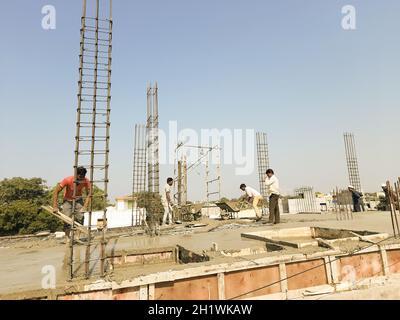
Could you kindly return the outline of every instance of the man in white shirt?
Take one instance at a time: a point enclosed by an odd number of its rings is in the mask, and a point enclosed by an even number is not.
[[[247,201],[251,203],[252,203],[252,205],[256,215],[256,221],[257,221],[261,220],[262,216],[262,214],[260,209],[258,206],[259,201],[263,198],[262,197],[260,193],[256,190],[255,189],[245,185],[246,184],[241,184],[240,187],[240,189],[246,193],[248,197]]]
[[[165,225],[168,217],[168,224],[172,225],[172,202],[171,191],[171,187],[173,184],[173,178],[168,178],[162,192],[161,197],[162,204],[164,208],[163,223],[161,224]]]
[[[278,178],[274,175],[274,171],[272,169],[268,169],[266,172],[266,177],[265,182],[267,193],[269,196],[269,223],[273,224],[277,224],[280,223],[279,200],[280,195],[279,186],[279,182]]]

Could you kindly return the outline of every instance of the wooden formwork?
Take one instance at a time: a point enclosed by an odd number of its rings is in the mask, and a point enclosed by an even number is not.
[[[400,275],[400,244],[390,244],[386,245],[373,245],[354,254],[348,254],[334,250],[329,250],[308,255],[300,254],[273,256],[246,261],[235,262],[210,265],[191,266],[182,270],[173,270],[140,276],[125,280],[119,283],[112,281],[75,286],[71,291],[65,293],[65,287],[50,291],[37,291],[33,293],[23,293],[5,296],[0,296],[0,298],[19,299],[61,299],[65,300],[88,299],[132,300],[139,299],[143,300],[182,299],[186,300],[243,299],[262,297],[266,299],[275,298],[284,299],[294,292],[304,291],[323,286],[331,286],[332,290],[341,290],[342,285],[368,279],[372,281],[375,277]]]

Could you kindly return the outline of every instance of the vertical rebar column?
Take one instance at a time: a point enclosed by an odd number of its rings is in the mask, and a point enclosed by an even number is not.
[[[74,213],[71,220],[75,221],[76,201],[84,201],[77,193],[77,167],[83,167],[89,170],[90,191],[88,195],[88,218],[87,243],[85,253],[85,278],[89,277],[90,271],[91,253],[92,234],[91,230],[92,222],[92,215],[95,199],[101,199],[97,204],[99,210],[103,210],[103,232],[100,257],[101,263],[100,275],[104,276],[105,243],[106,217],[108,190],[109,142],[111,87],[112,17],[112,1],[109,0],[109,19],[100,18],[100,0],[92,1],[94,5],[94,16],[88,15],[87,1],[83,0],[83,10],[81,23],[80,56],[78,90],[78,100],[76,125],[74,175],[75,177],[72,209]],[[70,247],[70,278],[74,278],[74,254],[73,250],[75,229],[72,225]],[[99,188],[103,193],[95,193]]]
[[[396,196],[393,190],[389,181],[387,181],[386,184],[389,203],[391,216],[391,220],[393,229],[393,233],[395,238],[400,237],[400,232],[399,227],[396,210],[396,200],[395,198]]]
[[[257,132],[256,135],[257,157],[258,169],[259,179],[260,191],[262,195],[266,200],[267,196],[267,195],[265,183],[265,173],[266,171],[269,167],[269,158],[267,138],[267,133]]]
[[[159,124],[158,103],[158,85],[156,81],[153,90],[153,145],[154,150],[153,178],[153,192],[158,193],[159,193],[159,131],[158,133],[159,128]]]
[[[394,210],[395,220],[399,237],[400,237],[400,232],[396,209],[400,212],[400,178],[398,181],[394,183],[394,189],[395,187],[394,193],[395,191],[393,202],[394,200]]]
[[[182,159],[178,161],[178,204],[181,205],[185,205],[187,202],[187,165],[185,157],[182,157]]]
[[[75,213],[76,204],[77,176],[77,169],[79,165],[80,145],[80,132],[81,128],[80,124],[81,120],[82,95],[83,73],[83,60],[85,38],[86,6],[86,0],[83,0],[83,4],[81,21],[80,40],[79,70],[78,91],[77,97],[78,97],[77,113],[76,120],[75,148],[74,157],[74,188],[73,195],[72,212]],[[70,235],[69,254],[69,279],[73,280],[74,274],[74,262],[73,258],[74,252],[74,234],[75,228],[74,224],[75,218],[75,214],[72,214],[72,218]]]
[[[136,225],[137,226],[142,224],[142,220],[140,209],[134,207],[135,200],[135,196],[139,193],[146,192],[146,130],[144,125],[137,124],[135,125],[134,142],[133,171],[132,188],[132,226]]]
[[[337,192],[336,193],[337,188],[336,186],[336,190],[334,189],[333,188],[332,194],[333,210],[335,211],[336,215],[336,220],[339,220],[338,211],[338,207]]]
[[[346,157],[348,172],[349,178],[349,182],[356,190],[361,192],[362,191],[359,172],[357,155],[356,150],[354,134],[350,133],[344,133],[344,141]]]
[[[97,104],[97,100],[98,62],[99,40],[99,0],[96,0],[96,15],[95,19],[94,42],[94,49],[93,72],[93,84],[92,119],[91,137],[89,174],[91,185],[94,180],[95,142],[96,144],[96,124]],[[91,225],[92,221],[93,201],[93,192],[90,193],[90,198],[88,214],[88,230],[86,250],[85,257],[85,277],[88,278],[89,274],[91,238]]]
[[[112,52],[112,31],[113,27],[112,8],[112,0],[110,0],[108,26],[109,24],[108,37],[108,54],[107,77],[107,89],[106,124],[105,122],[106,128],[105,137],[106,141],[105,148],[104,171],[104,180],[103,217],[102,239],[101,242],[101,262],[100,267],[101,271],[101,275],[103,278],[105,271],[105,264],[106,254],[105,250],[106,244],[105,233],[107,229],[107,220],[106,216],[107,212],[108,190],[109,174],[108,176],[109,162],[109,149],[110,131],[111,93],[111,74]]]
[[[156,82],[153,88],[150,82],[147,86],[147,127],[148,169],[148,191],[150,192],[159,193],[159,150],[158,127],[159,123],[158,108],[158,86]]]
[[[146,89],[147,99],[147,119],[146,130],[147,152],[147,173],[148,191],[153,193],[153,185],[154,181],[153,174],[153,156],[154,158],[153,149],[153,140],[152,136],[153,132],[153,108],[152,101],[153,103],[152,95],[152,91],[151,84],[148,84]]]

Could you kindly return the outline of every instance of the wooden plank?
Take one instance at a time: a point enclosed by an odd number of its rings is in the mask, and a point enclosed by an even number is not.
[[[375,252],[366,253],[349,256],[340,256],[340,280],[347,281],[352,281],[383,275],[383,266],[380,251]]]
[[[400,250],[386,250],[388,265],[390,274],[393,276],[393,274],[400,273],[400,262],[399,264],[400,258]]]
[[[225,273],[225,289],[226,299],[243,299],[263,295],[281,292],[279,266],[277,265],[254,269],[237,271]]]
[[[286,267],[285,263],[280,263],[279,266],[279,270],[281,287],[281,291],[285,293],[288,291],[288,285],[287,278]]]
[[[387,255],[386,250],[381,247],[380,248],[381,257],[382,261],[383,269],[383,274],[385,275],[389,275],[390,271],[388,265],[388,259]]]
[[[72,219],[59,211],[56,213],[53,212],[53,208],[50,206],[41,206],[41,208],[64,222],[70,224],[71,226],[72,222]],[[88,235],[88,230],[84,226],[79,223],[75,221],[74,222],[74,226],[81,232],[87,235]]]
[[[194,277],[187,279],[178,280],[171,282],[155,283],[155,300],[218,300],[218,280],[216,275],[210,276]]]
[[[146,285],[142,285],[141,287],[140,285],[139,292],[139,300],[148,300],[148,286]]]
[[[323,258],[325,263],[326,275],[329,284],[335,283],[334,282],[334,280],[331,268],[331,263],[329,257],[330,256],[327,256]]]
[[[148,300],[154,300],[155,298],[155,284],[149,284],[148,287]]]
[[[115,300],[139,300],[140,298],[140,291],[139,287],[131,287],[129,288],[121,289],[113,291],[112,299]]]
[[[325,267],[325,263],[323,259],[319,259],[315,260],[290,263],[286,264],[286,270],[288,278],[288,289],[291,290],[317,286],[320,285],[328,284],[328,280]]]
[[[217,274],[218,282],[218,299],[221,300],[225,300],[225,288],[224,273],[219,273]]]

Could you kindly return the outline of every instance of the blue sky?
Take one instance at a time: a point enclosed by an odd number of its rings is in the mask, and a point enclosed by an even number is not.
[[[133,125],[145,121],[145,82],[158,80],[159,85],[160,127],[166,129],[169,120],[177,120],[180,128],[253,129],[268,132],[271,165],[280,179],[284,191],[289,192],[297,186],[310,185],[321,191],[328,191],[334,187],[348,185],[342,133],[346,131],[355,132],[362,184],[365,191],[376,191],[382,181],[400,176],[398,164],[400,129],[399,116],[400,86],[400,2],[387,0],[340,1],[300,0],[269,1],[265,0],[182,0],[130,1],[114,0],[110,191],[112,196],[130,193],[131,188]],[[0,58],[2,74],[0,78],[0,142],[2,153],[0,164],[0,178],[17,176],[45,178],[50,186],[72,172],[81,8],[81,1],[41,0],[15,0],[2,3],[0,33],[3,42]],[[242,182],[258,187],[256,172],[248,176],[234,176],[234,166],[223,166],[222,194],[232,198],[241,194],[238,185]],[[346,31],[341,28],[341,8],[348,3],[356,7],[358,30]],[[41,29],[41,8],[49,3],[57,9],[57,29],[48,31]],[[189,195],[194,199],[202,198],[204,187],[201,176],[194,174],[189,180]],[[161,178],[172,175],[170,166],[161,166]]]

